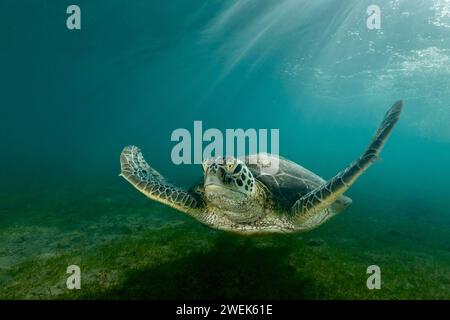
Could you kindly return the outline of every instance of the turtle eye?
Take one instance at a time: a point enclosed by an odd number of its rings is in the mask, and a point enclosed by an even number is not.
[[[226,166],[227,170],[231,171],[233,168],[234,164],[232,163],[227,163]]]

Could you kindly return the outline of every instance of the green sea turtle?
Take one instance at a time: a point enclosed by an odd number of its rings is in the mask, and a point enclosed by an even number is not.
[[[398,101],[390,108],[365,152],[355,161],[328,181],[299,165],[284,158],[261,154],[247,156],[241,159],[219,158],[207,159],[203,164],[204,176],[200,183],[195,184],[188,191],[169,182],[145,161],[139,148],[132,146],[125,147],[120,157],[121,169],[121,176],[149,198],[167,205],[187,214],[208,226],[218,229],[244,234],[285,233],[307,231],[319,226],[351,204],[352,200],[343,194],[368,167],[378,158],[379,153],[400,116],[403,101]],[[277,161],[278,172],[268,173],[267,166],[270,166]],[[259,159],[265,159],[264,163]]]

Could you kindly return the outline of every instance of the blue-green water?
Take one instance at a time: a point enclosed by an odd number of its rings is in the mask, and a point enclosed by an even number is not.
[[[377,1],[381,9],[381,30],[368,30],[366,9],[373,1],[350,0],[208,1],[80,1],[82,30],[67,30],[66,23],[68,1],[5,1],[0,4],[1,139],[0,176],[0,297],[8,298],[144,297],[229,298],[450,298],[450,166],[450,0]],[[169,179],[187,187],[202,175],[201,165],[174,165],[171,161],[171,132],[179,127],[193,130],[193,121],[202,120],[204,128],[278,128],[280,132],[280,154],[328,179],[358,157],[366,146],[388,107],[399,98],[405,102],[402,116],[377,163],[366,172],[348,192],[354,205],[319,229],[306,234],[245,239],[204,228],[188,217],[144,198],[119,177],[119,154],[126,144],[140,145],[150,163]],[[86,275],[82,290],[76,292],[65,289],[66,269],[69,264],[80,264]],[[366,288],[366,268],[374,263],[382,269],[382,290],[371,291]],[[177,292],[180,281],[186,290]],[[236,261],[236,253],[246,253]]]

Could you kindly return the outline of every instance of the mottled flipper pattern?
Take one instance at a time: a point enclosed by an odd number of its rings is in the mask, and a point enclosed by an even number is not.
[[[380,152],[393,128],[399,119],[402,108],[402,101],[398,101],[389,109],[384,118],[369,146],[359,159],[355,161],[346,168],[324,184],[305,195],[295,202],[291,210],[294,219],[297,224],[307,223],[308,220],[313,220],[314,216],[318,214],[322,215],[324,210],[336,201],[337,198],[342,195],[371,164],[377,159]]]
[[[170,183],[158,172],[154,169],[145,161],[139,148],[135,146],[128,146],[123,149],[120,157],[121,169],[121,175],[137,189],[148,197],[152,199],[175,208],[183,212],[194,215],[200,211],[203,205],[202,200],[194,194],[187,191]]]

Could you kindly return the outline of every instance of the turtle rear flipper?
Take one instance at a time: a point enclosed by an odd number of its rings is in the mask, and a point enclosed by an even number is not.
[[[194,214],[202,208],[203,204],[200,198],[196,195],[170,183],[158,172],[154,169],[145,161],[139,148],[135,146],[128,146],[123,149],[120,157],[121,171],[120,176],[124,177],[129,182],[137,189],[151,199],[162,203],[189,214]]]
[[[324,184],[320,186],[298,199],[291,208],[291,212],[297,225],[301,225],[312,218],[316,215],[324,215],[323,211],[335,202],[356,180],[377,158],[389,135],[399,119],[403,104],[402,101],[397,101],[388,111],[385,116],[370,144],[360,158],[352,163],[346,168]],[[331,215],[327,212],[324,217],[316,220],[322,222]]]

